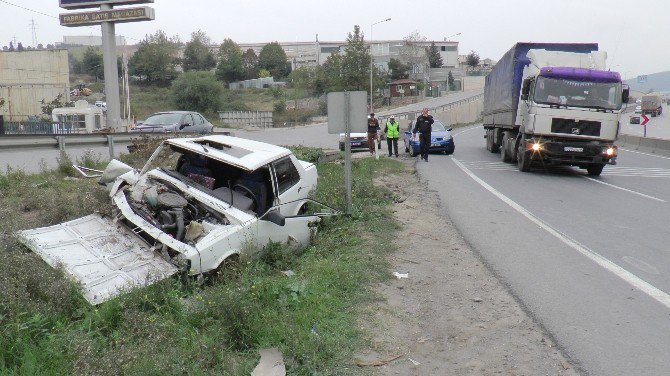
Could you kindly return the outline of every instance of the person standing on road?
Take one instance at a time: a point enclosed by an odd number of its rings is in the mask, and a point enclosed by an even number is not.
[[[421,159],[428,161],[428,155],[431,144],[431,140],[432,124],[435,122],[431,114],[430,116],[428,108],[424,108],[421,115],[416,119],[413,131],[413,135],[416,136],[416,133],[419,132],[420,150],[421,155]]]
[[[375,150],[375,146],[378,135],[380,128],[378,120],[375,118],[375,114],[371,113],[368,118],[367,129],[367,138],[370,154],[374,156]]]
[[[396,122],[394,115],[391,115],[388,121],[386,122],[384,131],[386,134],[388,149],[389,157],[391,157],[394,150],[395,157],[399,157],[398,150],[399,127],[399,123]]]

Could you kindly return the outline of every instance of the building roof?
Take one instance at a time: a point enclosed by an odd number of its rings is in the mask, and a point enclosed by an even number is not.
[[[241,138],[219,135],[213,135],[197,138],[179,138],[166,140],[166,143],[180,147],[208,157],[213,159],[227,163],[250,171],[254,170],[280,158],[292,154],[288,149],[270,144]]]
[[[413,84],[417,82],[415,80],[407,79],[398,79],[400,80],[396,80],[389,83],[389,85],[406,84]]]

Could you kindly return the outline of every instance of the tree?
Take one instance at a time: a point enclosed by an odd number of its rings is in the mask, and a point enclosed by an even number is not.
[[[219,111],[221,104],[221,96],[223,89],[222,85],[211,72],[205,71],[193,71],[189,72],[185,72],[172,82],[171,93],[171,99],[173,104],[177,109],[202,112],[213,111]]]
[[[242,64],[246,72],[246,79],[254,79],[258,77],[257,71],[258,69],[258,57],[253,49],[250,48],[242,54]]]
[[[143,80],[148,83],[163,85],[169,84],[177,75],[176,69],[177,61],[177,55],[180,42],[178,37],[168,38],[164,31],[158,30],[154,35],[147,35],[145,39],[140,42],[138,50],[131,58],[129,62],[129,70],[131,75],[138,76]]]
[[[86,49],[84,53],[83,57],[81,61],[81,73],[89,74],[97,79],[104,79],[104,73],[103,56],[100,50],[96,47],[91,46]],[[80,68],[75,65],[73,68]]]
[[[259,69],[258,73],[258,77],[261,78],[266,78],[271,76],[271,72],[266,69]]]
[[[408,78],[408,72],[411,67],[407,64],[403,64],[400,60],[395,58],[391,58],[388,64],[388,66],[390,73],[390,78],[393,80]]]
[[[24,51],[25,49],[22,44],[21,42],[18,42],[16,50],[19,51]]]
[[[426,51],[428,58],[430,68],[439,68],[443,66],[443,61],[439,51],[436,45],[435,46],[435,42],[431,42],[430,46]]]
[[[191,34],[191,40],[186,44],[184,52],[184,57],[182,61],[182,67],[185,72],[194,71],[205,71],[216,67],[216,60],[213,53],[210,51],[209,46],[212,42],[205,32],[199,30]]]
[[[54,108],[69,107],[73,107],[75,102],[69,101],[64,101],[63,94],[59,93],[52,101],[48,102],[44,99],[40,100],[42,113],[44,118],[50,119],[52,114]]]
[[[449,71],[448,74],[447,80],[448,86],[450,91],[455,91],[456,89],[455,81],[453,75],[451,71]]]
[[[278,78],[283,78],[288,76],[291,71],[291,66],[283,49],[278,42],[273,42],[265,45],[261,50],[258,57],[258,68],[268,70],[273,77]]]
[[[467,55],[466,60],[466,65],[470,67],[472,71],[473,70],[479,65],[480,59],[479,55],[474,51],[472,51]]]
[[[8,51],[15,51],[15,49],[13,43],[14,42],[9,42],[9,47]]]
[[[343,88],[351,91],[358,90],[367,91],[369,88],[369,79],[371,60],[371,56],[365,42],[359,26],[355,24],[353,32],[348,34],[347,40],[347,44],[345,48],[345,53],[342,57],[341,62],[341,67]]]
[[[326,60],[322,66],[320,70],[320,76],[325,83],[327,91],[344,91],[344,84],[342,68],[342,61],[343,57],[338,54],[333,52]]]
[[[230,39],[225,39],[219,48],[218,57],[218,64],[216,70],[216,78],[224,82],[228,83],[244,79],[246,74],[242,61],[242,52],[238,44]]]
[[[420,68],[428,65],[428,57],[425,49],[423,46],[427,39],[416,31],[411,33],[402,39],[404,39],[402,47],[399,54],[400,60],[409,65],[410,69],[409,70],[410,77],[416,78],[422,70]]]

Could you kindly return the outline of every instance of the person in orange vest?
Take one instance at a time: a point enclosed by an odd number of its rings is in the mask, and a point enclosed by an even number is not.
[[[388,149],[389,156],[390,158],[394,152],[395,157],[399,157],[398,150],[399,128],[399,123],[395,119],[394,115],[391,115],[389,119],[385,125],[384,131],[386,134]]]

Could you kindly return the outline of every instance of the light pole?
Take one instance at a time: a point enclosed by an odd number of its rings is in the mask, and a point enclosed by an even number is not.
[[[381,23],[386,22],[391,20],[391,18],[388,18],[371,24],[370,27],[369,41],[370,47],[370,60],[371,58],[370,65],[370,111],[368,112],[372,113],[373,111],[373,67],[372,44],[372,28],[373,26]]]

